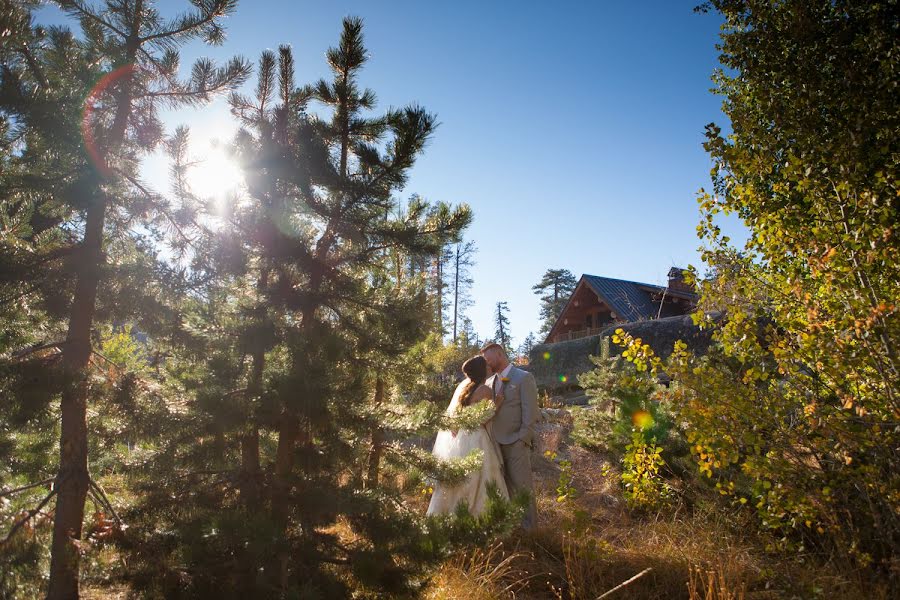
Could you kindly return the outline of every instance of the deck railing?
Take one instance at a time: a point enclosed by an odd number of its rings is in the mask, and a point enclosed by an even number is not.
[[[605,327],[599,328],[590,328],[558,334],[554,338],[554,343],[579,339],[596,335],[599,335]]]

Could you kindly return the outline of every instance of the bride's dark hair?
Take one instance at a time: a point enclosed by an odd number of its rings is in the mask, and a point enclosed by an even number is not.
[[[462,366],[462,371],[468,377],[469,382],[463,390],[460,396],[460,406],[469,406],[471,397],[476,389],[486,381],[487,375],[487,363],[483,356],[478,355],[465,361]]]

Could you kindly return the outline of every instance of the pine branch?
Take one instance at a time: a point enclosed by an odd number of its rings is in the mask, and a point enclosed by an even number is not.
[[[216,44],[221,41],[221,28],[214,22],[218,19],[233,11],[236,6],[236,0],[214,0],[211,6],[209,2],[193,2],[200,7],[198,11],[185,13],[162,27],[160,31],[140,38],[140,43],[153,42],[166,46],[172,45],[178,38],[193,37],[200,30],[212,25],[211,31],[207,32],[207,43]]]
[[[25,518],[14,525],[5,539],[0,544],[1,547],[9,542],[17,531],[21,528],[37,514],[40,513],[41,510],[57,492],[57,488],[55,487],[38,505],[35,509],[29,510]]]
[[[348,565],[352,562],[348,559],[339,559],[323,556],[325,555],[319,555],[314,559],[321,563],[325,563],[339,565]]]
[[[90,9],[82,2],[75,0],[55,0],[62,10],[74,16],[78,16],[86,18],[112,31],[124,39],[128,38],[128,35],[101,17]]]
[[[50,87],[49,82],[43,72],[30,50],[27,44],[23,43],[20,49],[20,51],[23,55],[30,69],[42,88],[46,90]]]
[[[51,477],[42,481],[35,483],[23,486],[6,491],[0,492],[0,497],[10,496],[16,493],[44,485],[53,481],[56,477]]]
[[[154,204],[154,208],[170,223],[184,242],[190,247],[194,247],[194,240],[186,235],[180,226],[170,214],[164,209],[159,201],[161,197],[148,189],[135,177],[117,168],[116,172],[124,178],[136,188],[149,200]],[[192,222],[198,228],[202,228],[196,222]]]

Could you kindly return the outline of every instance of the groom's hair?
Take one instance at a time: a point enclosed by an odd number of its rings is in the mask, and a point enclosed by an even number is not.
[[[481,350],[481,354],[483,354],[489,350],[495,349],[502,353],[502,354],[508,358],[507,353],[504,347],[500,344],[495,342],[491,342],[484,346]]]

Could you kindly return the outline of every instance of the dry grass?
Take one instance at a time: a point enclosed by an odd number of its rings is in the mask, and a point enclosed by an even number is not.
[[[734,583],[729,581],[723,569],[702,569],[698,567],[692,567],[689,572],[688,589],[690,600],[746,600],[746,582]]]
[[[523,552],[506,552],[501,541],[484,550],[476,548],[468,552],[459,553],[444,564],[435,579],[426,597],[430,600],[455,600],[460,597],[469,600],[491,600],[517,597],[517,593],[525,587],[531,577],[528,572],[521,569],[518,564],[530,558]]]
[[[126,586],[118,585],[119,586],[96,587],[90,587],[82,586],[80,593],[81,600],[126,600],[133,597],[130,591]]]
[[[537,531],[515,533],[504,541],[511,550],[502,560],[488,552],[457,557],[443,566],[429,590],[429,598],[500,598],[593,600],[645,570],[651,571],[604,598],[646,600],[765,600],[783,598],[807,598],[869,600],[892,598],[890,588],[869,588],[840,566],[817,563],[808,557],[789,557],[766,554],[763,541],[749,534],[753,529],[742,526],[736,514],[727,514],[714,502],[700,503],[689,510],[681,506],[655,515],[636,517],[626,511],[614,482],[600,474],[607,460],[599,454],[568,445],[567,431],[545,426],[533,460],[540,526]],[[573,462],[574,485],[580,493],[574,502],[557,503],[555,489],[559,473],[555,463],[541,456],[546,448]],[[515,572],[524,583],[513,588],[495,582],[508,582]],[[489,576],[502,562],[502,576]]]

